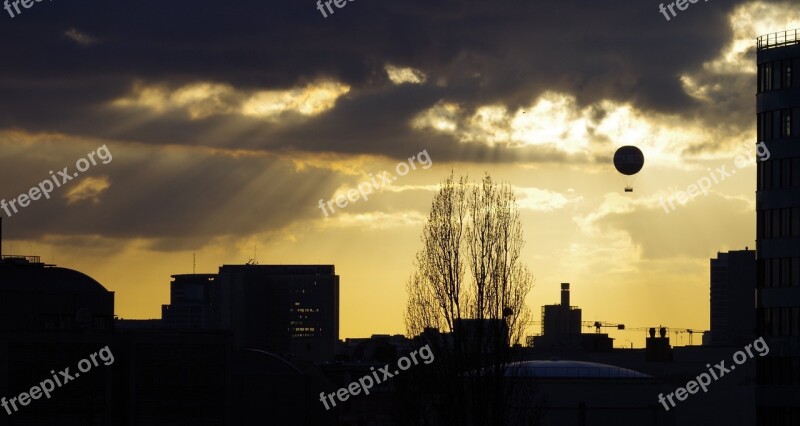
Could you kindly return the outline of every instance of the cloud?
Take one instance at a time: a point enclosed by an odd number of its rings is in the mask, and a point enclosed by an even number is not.
[[[102,177],[85,177],[71,187],[65,195],[68,204],[72,204],[88,200],[95,204],[99,203],[101,194],[107,190],[111,185],[108,178],[104,176]]]
[[[81,32],[74,28],[72,28],[63,33],[65,36],[72,40],[81,45],[87,46],[95,44],[98,40],[88,35]]]
[[[367,213],[354,213],[339,212],[324,220],[321,226],[323,228],[356,228],[362,230],[384,230],[409,227],[421,228],[425,223],[427,219],[426,215],[416,211],[407,211],[387,213],[385,212],[376,211]]]
[[[514,187],[514,191],[517,196],[517,202],[519,209],[531,210],[542,212],[548,212],[558,210],[563,208],[570,203],[579,203],[582,199],[581,197],[566,195],[557,192],[544,189],[534,188],[526,188]]]
[[[730,247],[744,246],[752,242],[754,235],[754,205],[751,200],[738,196],[724,195],[713,191],[706,196],[697,197],[667,214],[661,205],[662,199],[672,193],[665,191],[634,199],[615,193],[605,194],[600,203],[590,212],[572,217],[584,235],[590,238],[608,239],[612,237],[629,239],[639,253],[640,258],[649,260],[683,257],[705,258],[723,246]]]
[[[424,83],[427,78],[425,74],[419,70],[407,67],[403,68],[393,66],[388,64],[384,67],[388,77],[393,83],[398,85],[407,83],[418,84]]]
[[[279,91],[256,91],[248,93],[236,90],[229,85],[205,82],[188,84],[174,89],[161,85],[148,85],[137,81],[129,94],[111,102],[111,106],[123,108],[142,108],[158,113],[163,113],[169,110],[184,109],[192,120],[203,119],[212,115],[233,114],[249,117],[262,118],[275,121],[286,114],[292,113],[307,116],[317,115],[332,108],[338,98],[351,90],[348,86],[336,82],[321,81],[301,87]]]
[[[721,1],[689,12],[667,24],[652,3],[628,1],[533,2],[516,0],[495,4],[474,0],[373,2],[336,17],[336,25],[326,25],[311,5],[296,1],[279,6],[248,0],[230,4],[200,0],[192,8],[150,0],[122,3],[88,0],[87,8],[56,2],[31,25],[3,25],[0,36],[16,42],[4,47],[4,60],[13,66],[0,68],[0,189],[5,197],[17,194],[105,142],[112,146],[116,160],[84,183],[13,218],[15,231],[29,238],[45,235],[92,235],[157,242],[159,250],[192,246],[214,237],[247,235],[318,218],[317,202],[383,168],[377,162],[392,164],[426,148],[439,166],[558,168],[589,179],[607,172],[615,148],[625,143],[640,146],[646,155],[645,170],[687,171],[754,141],[752,32],[781,30],[797,21],[793,2]],[[431,181],[413,177],[363,209],[397,212],[402,202],[424,210],[426,202],[414,200],[430,192]],[[587,194],[573,195],[561,189],[527,188],[520,199],[526,210],[553,212],[589,201]],[[598,217],[583,216],[585,229],[602,229],[605,220],[653,206],[610,200]],[[351,214],[370,214],[356,206]]]
[[[51,132],[83,137],[117,139],[155,145],[185,144],[270,151],[294,151],[380,155],[399,158],[404,148],[436,144],[439,158],[446,160],[520,162],[587,161],[569,156],[586,148],[584,117],[566,115],[605,103],[624,105],[641,114],[674,114],[685,118],[697,116],[698,99],[685,92],[679,76],[697,69],[712,59],[731,39],[729,12],[744,2],[726,2],[693,11],[666,25],[655,6],[641,2],[550,2],[539,4],[518,0],[491,6],[476,0],[431,2],[413,0],[397,4],[379,3],[357,8],[337,18],[337,26],[324,25],[308,4],[292,3],[277,7],[250,0],[231,5],[201,0],[190,9],[149,0],[118,4],[90,0],[90,8],[53,5],[53,14],[40,15],[37,26],[3,26],[0,35],[18,41],[4,50],[4,58],[15,67],[0,69],[0,128],[21,128],[31,132]],[[438,104],[445,110],[456,105],[458,117],[434,114],[433,133],[409,124]],[[518,115],[522,106],[538,117],[559,119],[550,133],[537,121]],[[67,40],[39,36],[52,28],[63,34],[64,21],[75,23]],[[91,49],[80,49],[78,40],[103,40]],[[40,57],[29,52],[39,52],[60,67],[42,66]],[[457,134],[442,133],[437,126],[460,126]],[[540,144],[560,142],[565,155]],[[224,28],[209,24],[224,19],[237,22]],[[463,146],[465,141],[488,144]]]

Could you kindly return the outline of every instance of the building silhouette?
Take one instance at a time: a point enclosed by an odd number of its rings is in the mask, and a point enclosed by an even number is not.
[[[542,315],[541,319],[542,327],[542,335],[533,337],[533,345],[536,347],[572,347],[576,348],[580,347],[581,341],[581,332],[582,312],[580,308],[570,305],[570,296],[569,283],[561,283],[561,304],[546,305],[542,306]]]
[[[756,269],[755,251],[747,249],[725,253],[718,253],[717,258],[710,259],[710,333],[709,344],[719,346],[744,346],[755,339],[755,303]]]
[[[113,336],[114,294],[88,276],[76,271],[42,263],[37,256],[0,255],[0,397],[12,399],[52,376],[51,371],[72,367],[73,372],[79,360],[112,343]],[[41,398],[24,406],[17,404],[17,410],[0,409],[0,425],[39,425],[52,424],[55,418],[62,424],[82,424],[111,425],[117,402],[113,400],[109,385],[113,380],[113,369],[97,368],[79,379],[53,391],[51,398]]]
[[[757,425],[800,425],[800,323],[800,125],[800,80],[797,75],[800,64],[800,29],[761,36],[757,41],[757,93],[756,102],[758,143],[764,143],[770,154],[766,161],[758,161],[756,202],[757,222],[757,331],[767,342],[771,352],[757,363]]]
[[[221,265],[218,274],[189,274],[173,275],[170,289],[171,303],[162,307],[163,327],[188,329],[197,328],[232,330],[236,348],[262,350],[289,358],[308,361],[329,361],[334,359],[339,337],[339,278],[333,265],[246,265]]]
[[[219,286],[220,327],[233,331],[236,346],[253,349],[260,349],[302,360],[315,361],[333,360],[339,337],[339,278],[333,265],[222,265],[215,283]]]
[[[570,306],[570,283],[561,283],[561,304],[542,306],[542,334],[528,339],[528,344],[540,349],[549,348],[558,348],[593,351],[610,351],[613,346],[613,339],[609,338],[608,334],[599,332],[600,328],[607,325],[595,321],[594,325],[597,329],[597,333],[582,333],[582,310],[576,306]],[[623,325],[619,325],[620,330],[625,327]]]
[[[162,319],[164,327],[173,328],[216,328],[215,324],[219,324],[219,313],[218,306],[215,302],[219,296],[212,293],[218,289],[215,285],[216,274],[178,274],[173,276],[170,285],[170,304],[162,305]]]
[[[299,328],[314,327],[326,332],[329,324],[306,311],[338,314],[338,286],[338,276],[333,275],[333,267],[259,267],[253,276],[247,274],[254,269],[233,267],[220,274],[230,287],[223,289],[233,294],[228,309],[233,312],[242,311],[246,318],[258,318],[253,311],[284,310],[287,323],[259,324],[252,328],[233,322],[237,330],[220,327],[219,292],[215,274],[174,275],[171,285],[172,304],[164,307],[165,319],[135,320],[114,319],[114,293],[84,273],[43,263],[38,256],[4,255],[0,251],[0,395],[11,413],[0,407],[0,426],[37,426],[53,424],[92,426],[207,426],[257,424],[281,426],[286,424],[311,425],[334,424],[337,412],[324,412],[316,400],[319,389],[330,388],[330,382],[317,366],[298,357],[291,361],[280,355],[292,356],[290,344],[281,355],[259,348],[247,347],[248,342],[260,342],[261,347],[270,346],[270,338],[283,343],[294,331],[287,325],[292,322]],[[21,406],[21,395],[52,376],[69,367],[75,379],[53,391],[51,397],[32,400]],[[76,366],[105,347],[113,357],[112,363],[100,365],[78,376]],[[297,338],[293,342],[310,343],[311,354],[329,352],[320,342],[327,344],[332,333]],[[338,334],[338,317],[331,329]],[[245,333],[236,345],[236,333]],[[280,331],[281,339],[267,334]],[[290,315],[303,315],[302,322]],[[317,309],[315,296],[321,298]],[[313,292],[315,285],[324,289]]]

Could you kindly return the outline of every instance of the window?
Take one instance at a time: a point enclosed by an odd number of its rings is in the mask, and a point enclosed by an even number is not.
[[[774,258],[769,260],[772,263],[771,268],[772,275],[771,280],[772,280],[771,287],[781,287],[780,280],[780,258]]]
[[[780,237],[780,209],[771,209],[772,217],[772,228],[770,232],[770,237]]]
[[[782,77],[783,82],[782,87],[787,88],[792,87],[792,61],[788,60],[783,62],[783,66]]]
[[[762,84],[763,91],[768,91],[773,89],[772,63],[765,63],[764,66],[764,70],[762,74],[763,79]]]
[[[765,114],[766,118],[765,126],[766,124],[765,133],[765,137],[770,139],[774,138],[775,121],[773,111],[769,111]]]
[[[759,161],[757,165],[757,188],[762,190],[771,189],[773,185],[772,184],[772,161],[767,161],[763,162]],[[797,177],[800,179],[800,176]]]
[[[762,234],[764,238],[770,238],[771,236],[771,214],[769,210],[765,210],[762,212],[763,216],[763,229]]]
[[[796,207],[791,209],[791,219],[792,223],[791,228],[791,236],[795,237],[800,235],[800,208]]]
[[[792,164],[791,159],[785,159],[781,161],[781,187],[791,187],[791,176],[792,170],[791,166]]]
[[[755,165],[757,166],[756,175],[757,179],[756,186],[757,190],[762,190],[764,189],[763,182],[763,162],[759,162]]]
[[[757,121],[757,132],[758,140],[761,141],[772,139],[773,135],[773,116],[772,111],[767,111],[759,114]]]
[[[766,161],[761,163],[762,166],[763,184],[764,189],[770,189],[773,187],[772,180],[772,165],[773,161]]]
[[[792,137],[792,109],[781,110],[781,137]]]
[[[772,176],[771,183],[773,188],[781,188],[781,161],[774,161],[772,167]]]
[[[791,307],[782,307],[780,315],[781,317],[781,322],[780,331],[782,336],[791,336],[792,334],[791,313]]]
[[[791,282],[787,285],[795,287],[799,285],[800,281],[800,258],[796,257],[787,258],[787,262],[791,263]]]
[[[796,307],[792,307],[792,323],[794,324],[793,331],[792,335],[796,336],[800,335],[800,308]]]
[[[786,237],[791,235],[791,208],[785,208],[784,209],[780,209],[781,213],[781,232],[780,237]]]
[[[761,271],[760,271],[762,279],[761,287],[771,287],[771,264],[769,259],[766,259],[760,262],[761,266]]]
[[[791,267],[790,258],[781,258],[781,287],[787,287],[791,286]]]

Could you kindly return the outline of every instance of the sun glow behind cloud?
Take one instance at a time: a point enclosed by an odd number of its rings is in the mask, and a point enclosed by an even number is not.
[[[100,202],[100,197],[111,185],[108,177],[103,176],[99,177],[87,177],[83,179],[69,190],[64,197],[68,199],[68,204],[72,204],[87,200],[96,204]]]
[[[409,83],[416,84],[421,84],[426,81],[427,77],[422,71],[408,67],[405,68],[397,67],[387,64],[384,68],[390,81],[397,85]]]
[[[202,119],[213,115],[237,114],[248,117],[261,118],[275,121],[288,112],[303,116],[314,116],[332,109],[339,98],[351,90],[347,84],[324,80],[300,87],[284,90],[241,91],[229,85],[209,82],[192,83],[176,88],[171,88],[164,85],[137,82],[127,96],[114,100],[111,105],[118,108],[139,108],[159,113],[163,113],[175,110],[185,110],[192,120]]]
[[[800,12],[795,4],[779,4],[760,2],[744,3],[736,8],[729,17],[729,21],[734,33],[732,40],[723,50],[718,58],[703,64],[705,70],[720,74],[727,73],[739,73],[756,74],[756,66],[752,56],[756,37],[779,31],[800,28]]]
[[[583,154],[600,162],[606,163],[617,148],[624,145],[636,145],[644,151],[649,165],[684,168],[691,167],[683,162],[685,147],[695,143],[712,143],[726,137],[727,128],[712,129],[701,118],[689,119],[675,115],[643,112],[629,104],[606,100],[582,107],[572,95],[549,91],[543,93],[527,107],[512,111],[504,105],[488,105],[479,107],[471,113],[457,103],[442,101],[416,116],[411,124],[412,128],[451,135],[462,143],[481,143],[490,146],[502,145],[512,148],[539,146],[553,148],[568,154]]]

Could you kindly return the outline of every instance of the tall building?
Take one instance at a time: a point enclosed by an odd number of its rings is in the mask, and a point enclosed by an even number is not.
[[[542,306],[542,335],[533,337],[532,341],[534,347],[541,348],[579,348],[581,345],[581,332],[582,310],[575,306],[570,306],[570,302],[569,283],[561,283],[561,304],[547,305]]]
[[[214,285],[217,274],[178,274],[173,276],[170,285],[170,304],[162,306],[162,318],[163,326],[167,328],[213,328],[214,324],[219,322],[219,311],[218,306],[213,300],[218,299],[214,293],[218,288]]]
[[[582,323],[582,311],[578,307],[570,305],[570,283],[561,283],[561,303],[557,305],[546,305],[542,307],[542,335],[529,338],[528,344],[539,349],[552,349],[556,350],[563,349],[573,349],[589,351],[610,351],[613,346],[613,339],[609,338],[607,334],[599,332],[601,327],[607,326],[596,321],[597,332],[589,334],[581,333]],[[618,329],[624,329],[624,325],[619,325]]]
[[[229,330],[233,332],[236,348],[262,350],[282,356],[306,361],[328,361],[334,358],[339,336],[339,278],[333,265],[221,265],[218,274],[191,274],[173,275],[171,285],[171,304],[162,306],[163,326],[169,328],[209,328]]]
[[[757,333],[768,341],[769,355],[759,359],[757,366],[757,425],[800,425],[800,317],[800,125],[800,78],[796,75],[800,65],[800,29],[760,36],[757,41],[757,62],[758,66],[756,107],[758,143],[763,143],[770,155],[758,160],[756,201],[757,221]]]
[[[219,287],[220,327],[233,331],[236,345],[241,348],[258,349],[303,360],[316,361],[333,360],[339,337],[339,278],[333,265],[222,265],[216,280]]]
[[[755,339],[756,312],[755,306],[756,270],[755,250],[744,250],[718,253],[717,258],[710,261],[710,344],[717,346],[744,346]]]

